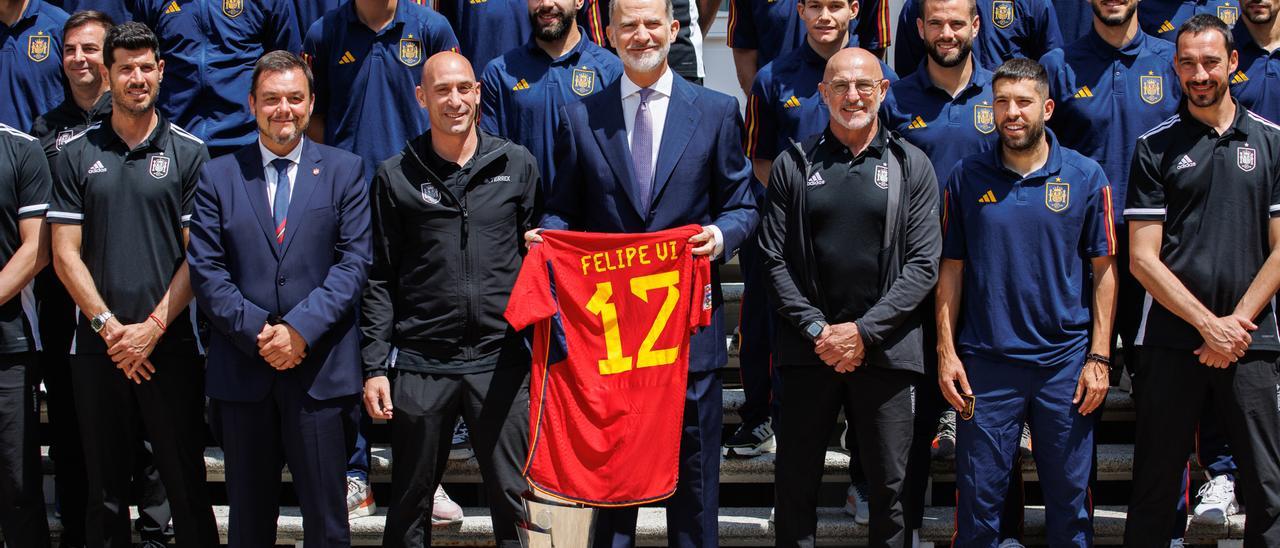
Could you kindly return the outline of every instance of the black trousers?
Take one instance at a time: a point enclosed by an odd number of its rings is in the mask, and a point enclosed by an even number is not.
[[[0,354],[0,530],[8,544],[17,547],[37,547],[50,545],[44,501],[40,451],[36,428],[39,422],[36,392],[38,383],[35,353],[29,352],[11,354]]]
[[[219,539],[207,488],[203,457],[206,428],[204,420],[204,371],[202,358],[194,354],[170,355],[153,354],[149,359],[156,369],[151,380],[136,384],[125,377],[106,354],[74,355],[71,360],[71,373],[84,449],[87,474],[86,546],[121,548],[131,546],[128,506],[139,441],[143,439],[150,443],[158,472],[169,498],[179,545],[186,547],[218,546]]]
[[[280,504],[281,466],[287,463],[302,514],[305,546],[321,548],[348,548],[351,542],[346,502],[346,476],[348,449],[354,441],[355,431],[351,426],[358,418],[359,396],[354,395],[326,400],[313,400],[292,376],[280,375],[266,398],[256,402],[211,401],[211,423],[226,455],[226,485],[230,512],[228,547],[256,548],[275,545]]]
[[[391,495],[382,544],[388,548],[418,548],[430,545],[433,495],[443,476],[456,420],[460,414],[468,426],[490,507],[496,544],[503,546],[519,547],[516,523],[525,520],[520,495],[529,488],[521,472],[528,453],[529,367],[513,366],[480,373],[455,375],[425,374],[403,371],[395,372],[391,381],[393,413],[391,422],[393,459]]]
[[[1135,407],[1137,415],[1132,490],[1124,545],[1131,547],[1167,547],[1176,516],[1168,510],[1180,489],[1180,478],[1194,444],[1195,429],[1207,398],[1211,399],[1225,427],[1239,467],[1235,491],[1246,501],[1245,547],[1280,547],[1280,353],[1251,351],[1228,369],[1217,369],[1199,364],[1192,351],[1145,346],[1141,350],[1135,372]]]
[[[921,374],[864,366],[851,373],[840,374],[828,366],[789,366],[785,364],[780,367],[783,384],[793,396],[783,401],[781,415],[785,435],[780,436],[776,462],[776,541],[778,546],[814,546],[817,526],[817,494],[821,485],[826,450],[840,407],[844,407],[856,433],[859,458],[867,479],[870,511],[870,546],[908,546],[911,537],[904,523],[904,502],[909,451],[912,443],[916,393]]]

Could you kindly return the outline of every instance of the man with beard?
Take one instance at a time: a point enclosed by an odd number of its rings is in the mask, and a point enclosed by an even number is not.
[[[1168,511],[1169,503],[1178,493],[1178,484],[1203,406],[1209,401],[1225,427],[1239,470],[1235,487],[1246,504],[1245,546],[1280,546],[1280,452],[1280,411],[1275,387],[1280,385],[1280,339],[1277,335],[1274,296],[1280,286],[1280,139],[1280,128],[1244,107],[1231,95],[1228,82],[1239,66],[1230,30],[1218,17],[1197,14],[1179,28],[1175,64],[1185,98],[1176,115],[1139,138],[1134,156],[1124,214],[1129,224],[1132,272],[1148,292],[1136,341],[1140,349],[1134,378],[1136,421],[1133,483],[1124,545],[1136,547],[1167,546],[1174,518]]]
[[[301,509],[306,546],[349,547],[345,473],[352,422],[358,411],[361,377],[356,310],[371,258],[368,196],[360,157],[302,138],[314,104],[311,70],[292,53],[274,50],[255,64],[248,102],[259,127],[259,142],[205,164],[196,191],[188,258],[193,290],[202,313],[211,323],[206,380],[212,428],[225,451],[228,501],[230,508],[229,547],[270,546],[275,541],[282,464],[289,467]]]
[[[184,252],[198,171],[208,157],[203,142],[156,113],[155,104],[164,70],[157,38],[144,24],[133,22],[114,27],[106,35],[104,58],[111,84],[112,110],[111,120],[93,125],[67,142],[54,163],[55,197],[47,217],[52,226],[55,269],[81,313],[70,367],[86,460],[89,497],[86,532],[88,547],[127,546],[131,540],[128,506],[136,443],[143,437],[151,443],[160,476],[170,500],[178,541],[185,546],[217,546],[219,540],[207,490],[204,463],[204,410],[203,369],[188,308],[191,292]]]
[[[1177,31],[1184,22],[1194,15],[1205,14],[1218,16],[1229,27],[1235,26],[1240,16],[1241,0],[1145,0],[1138,16],[1139,24],[1144,32],[1172,43],[1177,35]]]
[[[622,74],[622,65],[617,56],[584,37],[583,30],[575,24],[577,11],[582,7],[582,0],[528,0],[527,16],[534,30],[528,43],[507,52],[483,69],[481,130],[507,138],[529,149],[536,159],[544,183],[549,183],[554,175],[553,147],[561,106],[594,94],[615,83]]]
[[[925,153],[894,135],[878,121],[877,111],[889,87],[872,53],[857,48],[839,51],[829,59],[820,88],[830,116],[825,132],[789,146],[777,159],[770,174],[768,201],[760,229],[760,247],[772,297],[781,313],[775,347],[784,387],[794,396],[784,399],[780,415],[784,432],[778,447],[776,517],[778,546],[814,546],[817,524],[817,500],[827,442],[842,406],[852,426],[869,485],[871,546],[905,546],[913,537],[904,520],[904,493],[914,420],[916,388],[923,372],[923,321],[929,315],[919,308],[936,281],[940,239],[937,212],[937,181]]]
[[[1116,294],[1115,241],[1110,188],[1098,163],[1063,146],[1044,124],[1055,112],[1044,67],[1028,59],[1014,59],[999,67],[993,75],[994,115],[1001,142],[995,150],[969,156],[953,169],[944,192],[942,265],[937,290],[938,379],[943,396],[961,414],[957,430],[957,546],[996,546],[1010,469],[1025,420],[1036,438],[1035,458],[1044,494],[1047,542],[1052,546],[1092,546],[1089,488],[1095,412],[1107,395],[1112,317]]]
[[[1053,4],[1061,3],[1047,0],[986,0],[977,2],[981,23],[974,40],[973,55],[980,65],[992,71],[1006,61],[1015,58],[1037,59],[1064,43]],[[927,54],[923,39],[916,30],[915,22],[920,16],[921,0],[904,0],[895,38],[895,67],[902,76],[909,75],[919,68]],[[1070,2],[1081,2],[1085,0],[1066,0]]]
[[[1280,123],[1280,0],[1246,0],[1243,4],[1243,22],[1235,27],[1233,37],[1239,52],[1239,67],[1231,76],[1232,95],[1253,112],[1271,121]]]
[[[486,0],[478,2],[471,0],[436,0],[432,5],[448,20],[459,42],[460,52],[476,67],[482,70],[494,59],[509,51],[522,45],[532,29],[526,0]]]
[[[466,58],[446,51],[427,59],[417,96],[420,106],[429,112],[431,128],[379,167],[371,188],[374,232],[374,260],[361,306],[365,379],[364,404],[371,417],[390,421],[394,464],[383,546],[389,548],[431,546],[432,497],[441,480],[454,422],[461,415],[468,425],[492,517],[494,542],[505,547],[519,547],[516,524],[525,518],[519,497],[529,486],[520,473],[528,452],[530,354],[523,338],[502,317],[522,263],[521,235],[533,227],[539,179],[535,158],[522,146],[476,129],[481,89]]]
[[[623,62],[624,76],[601,92],[563,107],[555,140],[556,176],[548,188],[542,228],[617,233],[652,232],[696,223],[704,229],[690,239],[693,253],[719,262],[730,258],[756,226],[756,203],[749,189],[750,169],[742,152],[741,125],[737,100],[690,83],[669,67],[667,54],[680,29],[671,0],[615,0],[611,5],[609,38]],[[717,546],[721,431],[723,423],[722,389],[717,370],[727,362],[718,267],[712,266],[712,324],[690,336],[688,376],[680,444],[678,482],[675,494],[667,500],[667,542],[673,546]],[[636,507],[600,510],[594,534],[598,546],[633,546],[637,512]],[[526,238],[538,241],[532,231]]]

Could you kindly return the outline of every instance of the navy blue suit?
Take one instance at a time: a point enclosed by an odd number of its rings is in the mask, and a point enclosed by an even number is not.
[[[306,546],[349,546],[345,477],[350,418],[357,411],[362,384],[357,306],[371,261],[371,232],[368,193],[359,156],[305,140],[293,184],[284,243],[277,244],[259,144],[255,143],[204,164],[197,187],[188,254],[193,289],[200,309],[211,322],[205,389],[212,402],[213,426],[226,452],[228,498],[231,508],[230,546],[265,546],[274,544],[282,463],[288,462],[302,510]],[[307,355],[299,365],[283,372],[273,369],[259,356],[256,337],[266,323],[284,322],[296,330],[307,343]]]
[[[752,174],[742,148],[742,124],[737,102],[730,97],[692,84],[675,74],[655,168],[649,211],[642,211],[624,121],[620,80],[596,94],[563,107],[556,138],[556,175],[547,193],[541,227],[612,233],[645,233],[689,224],[714,225],[723,233],[723,258],[731,257],[753,230],[758,220],[755,201],[748,184]],[[691,336],[689,358],[690,371],[680,455],[679,483],[676,494],[668,501],[668,544],[675,546],[717,546],[719,451],[722,426],[722,394],[716,370],[728,362],[718,272],[713,268],[714,313],[711,325]],[[636,509],[603,510],[596,529],[597,545],[633,545]]]

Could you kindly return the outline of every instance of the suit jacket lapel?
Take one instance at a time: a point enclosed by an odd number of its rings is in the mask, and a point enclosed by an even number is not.
[[[242,180],[253,212],[273,253],[279,258],[279,252],[276,245],[274,227],[267,195],[267,189],[261,155],[257,146],[243,147],[237,154],[243,176]]]
[[[599,94],[600,125],[592,131],[606,160],[636,213],[643,219],[647,219],[647,212],[642,210],[639,193],[634,176],[635,170],[627,137],[621,97],[621,86],[616,82]],[[590,108],[597,105],[589,105],[587,117],[591,117]]]
[[[291,242],[303,224],[310,200],[316,188],[320,182],[323,169],[322,165],[322,157],[315,145],[308,140],[303,140],[303,148],[293,186],[288,210],[285,237],[281,250],[281,257],[287,251]]]
[[[654,172],[654,181],[652,195],[652,201],[657,201],[675,169],[676,165],[686,149],[694,131],[698,127],[700,112],[693,103],[693,94],[688,83],[678,75],[673,75],[672,95],[669,100],[663,132]]]

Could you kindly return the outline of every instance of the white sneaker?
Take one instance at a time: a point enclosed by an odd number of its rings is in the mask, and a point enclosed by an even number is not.
[[[364,481],[354,477],[347,476],[347,498],[348,518],[352,519],[373,515],[377,509],[370,485]]]
[[[433,497],[432,520],[432,526],[438,526],[461,522],[464,516],[462,508],[449,497],[441,485],[438,485]]]
[[[844,509],[845,513],[853,517],[855,522],[861,525],[867,525],[869,522],[869,503],[863,487],[855,484],[851,484],[847,491],[846,503]]]
[[[774,523],[775,521],[775,514],[776,508],[771,508],[769,517],[768,519],[769,523]]]
[[[1025,548],[1018,539],[1010,538],[1002,540],[998,546],[1000,548]]]
[[[1213,478],[1199,489],[1197,496],[1199,501],[1194,510],[1194,519],[1217,524],[1224,524],[1228,517],[1237,513],[1239,509],[1234,491],[1234,482],[1224,474]]]
[[[1183,538],[1178,538],[1170,540],[1170,548],[1184,548],[1185,544]]]

